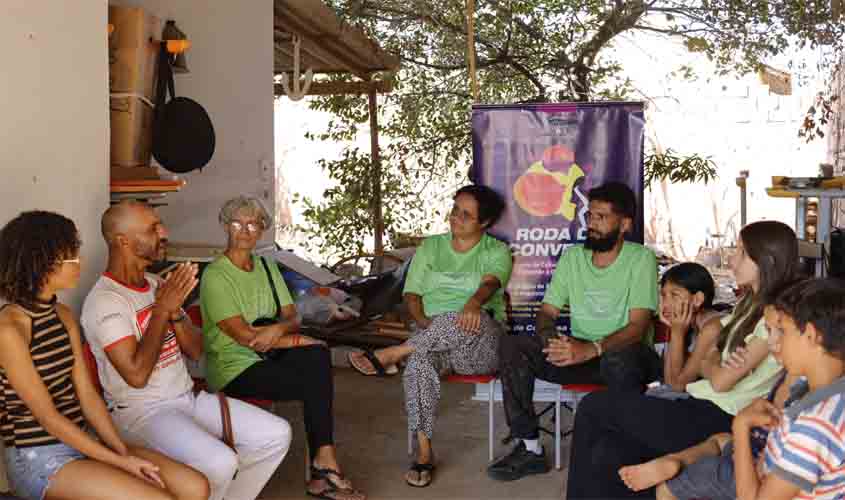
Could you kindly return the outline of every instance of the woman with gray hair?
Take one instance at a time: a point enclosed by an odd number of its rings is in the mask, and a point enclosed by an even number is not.
[[[256,256],[253,252],[264,231],[271,226],[272,220],[258,199],[240,196],[226,202],[220,211],[219,220],[227,235],[226,251],[205,269],[201,280],[200,291],[204,341],[208,370],[208,385],[215,390],[223,390],[230,396],[286,401],[295,400],[304,401],[305,424],[311,456],[311,480],[307,486],[307,493],[318,498],[352,500],[363,500],[365,496],[352,488],[351,484],[342,474],[337,460],[333,434],[333,385],[330,354],[325,343],[299,333],[299,322],[295,305],[276,264]],[[274,349],[273,359],[262,359],[261,354]]]

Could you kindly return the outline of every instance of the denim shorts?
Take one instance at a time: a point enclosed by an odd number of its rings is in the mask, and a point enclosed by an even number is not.
[[[11,489],[17,496],[27,500],[43,500],[53,477],[63,466],[75,460],[85,458],[80,452],[64,444],[59,444],[20,448],[11,447],[5,449],[5,455],[7,467],[7,473]]]
[[[736,484],[734,472],[733,451],[733,443],[729,442],[718,456],[705,457],[686,467],[676,476],[666,482],[668,489],[679,500],[704,499],[715,500],[734,500],[736,496]]]

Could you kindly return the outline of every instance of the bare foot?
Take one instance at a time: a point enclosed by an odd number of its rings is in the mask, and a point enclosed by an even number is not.
[[[680,460],[668,456],[664,456],[642,464],[624,467],[619,470],[619,474],[624,483],[633,491],[641,491],[654,486],[672,478],[680,471],[682,464]]]

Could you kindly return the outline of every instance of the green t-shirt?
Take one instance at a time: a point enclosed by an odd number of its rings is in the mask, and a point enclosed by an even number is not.
[[[712,402],[731,415],[735,415],[757,398],[764,397],[770,392],[776,381],[781,367],[770,353],[766,358],[741,380],[735,384],[731,390],[723,392],[716,392],[709,380],[705,379],[687,384],[686,389],[689,394],[698,399],[707,400]],[[768,332],[765,326],[765,320],[761,318],[752,332],[744,338],[746,344],[755,339],[767,340]],[[729,354],[727,345],[721,354],[721,359],[726,360]],[[723,327],[729,323],[732,317],[728,316],[721,319]]]
[[[258,256],[253,256],[253,270],[249,273],[237,267],[225,256],[220,256],[204,270],[200,285],[200,296],[203,325],[204,348],[207,358],[207,381],[211,389],[216,391],[223,388],[240,373],[261,359],[255,351],[239,344],[216,325],[220,321],[237,316],[242,316],[245,322],[249,324],[261,317],[278,317],[279,312],[276,307],[265,269]],[[267,263],[274,281],[280,304],[284,306],[293,303],[291,296],[279,272],[277,264],[272,259],[268,259]]]
[[[542,301],[561,310],[568,303],[570,310],[570,321],[572,334],[575,338],[591,341],[598,341],[629,324],[629,312],[633,309],[656,309],[658,292],[656,258],[651,250],[639,244],[624,241],[622,249],[614,262],[606,268],[597,268],[592,263],[592,251],[587,249],[581,244],[570,247],[560,258]],[[651,341],[650,332],[644,340]]]
[[[481,239],[472,249],[464,253],[456,252],[451,245],[452,234],[447,233],[426,238],[414,255],[406,280],[403,293],[412,293],[422,297],[424,313],[429,317],[443,313],[461,311],[467,302],[481,285],[481,280],[484,275],[492,275],[499,279],[501,286],[483,307],[492,312],[495,319],[505,322],[504,290],[509,280],[512,268],[512,258],[509,248],[502,242],[486,234]]]

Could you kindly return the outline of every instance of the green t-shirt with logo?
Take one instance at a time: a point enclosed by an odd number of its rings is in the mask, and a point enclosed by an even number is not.
[[[245,322],[249,324],[262,317],[277,318],[278,313],[265,269],[259,257],[253,255],[253,268],[251,272],[247,272],[237,267],[225,256],[220,256],[204,270],[200,285],[200,296],[203,327],[204,347],[207,359],[207,382],[212,390],[220,390],[247,368],[260,360],[258,354],[250,348],[239,344],[216,325],[220,321],[237,316],[242,316]],[[293,301],[274,260],[267,260],[281,306],[290,305]]]
[[[499,321],[505,321],[504,290],[509,280],[512,268],[512,259],[510,251],[506,244],[486,234],[481,239],[472,249],[464,253],[456,252],[451,246],[452,235],[447,233],[426,238],[414,255],[406,280],[403,293],[412,293],[422,297],[424,313],[429,317],[443,313],[461,311],[467,302],[481,285],[481,280],[484,275],[492,275],[499,279],[501,286],[483,307],[492,312],[495,319]]]
[[[572,335],[576,338],[597,342],[629,324],[629,312],[633,309],[643,309],[656,310],[658,292],[656,258],[651,250],[639,244],[626,241],[615,261],[607,268],[597,268],[592,263],[592,251],[587,249],[581,244],[575,245],[566,250],[559,260],[550,283],[547,287],[543,302],[560,309],[569,304]],[[645,340],[650,342],[651,336],[650,331]]]

